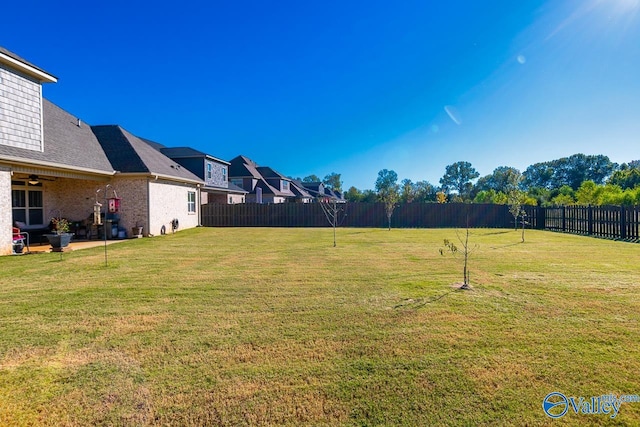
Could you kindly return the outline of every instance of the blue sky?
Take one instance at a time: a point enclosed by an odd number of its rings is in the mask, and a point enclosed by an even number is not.
[[[59,83],[44,86],[45,97],[91,124],[119,124],[134,134],[172,146],[189,146],[227,160],[241,154],[292,177],[341,173],[345,187],[373,188],[379,169],[395,169],[400,179],[427,180],[436,185],[447,165],[460,160],[469,161],[484,176],[503,164],[524,170],[528,165],[577,153],[604,154],[619,163],[640,158],[640,0],[468,1],[324,1],[142,2],[117,0],[97,3],[57,2],[11,2],[3,6],[0,45],[59,77]]]

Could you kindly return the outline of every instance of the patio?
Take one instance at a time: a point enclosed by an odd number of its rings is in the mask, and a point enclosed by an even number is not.
[[[65,252],[71,251],[91,248],[99,246],[104,246],[106,241],[102,240],[88,240],[83,241],[82,240],[78,241],[74,241],[70,242],[69,246],[65,248]],[[46,243],[38,244],[30,245],[29,249],[25,247],[22,254],[15,254],[20,255],[39,253],[47,253],[52,252],[50,244]],[[125,241],[126,239],[120,240],[107,240],[106,244],[109,245],[116,243]]]

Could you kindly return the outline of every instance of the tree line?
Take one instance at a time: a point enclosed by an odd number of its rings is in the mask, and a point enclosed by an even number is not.
[[[597,155],[575,154],[571,156],[531,165],[523,172],[508,166],[499,166],[491,174],[481,177],[470,162],[460,161],[447,166],[438,186],[426,181],[412,182],[409,178],[398,182],[396,171],[384,169],[379,172],[375,185],[375,190],[360,190],[353,186],[343,193],[346,200],[352,202],[383,202],[391,208],[398,203],[430,202],[439,203],[454,202],[507,204],[512,206],[531,205],[544,206],[577,204],[584,205],[640,205],[640,159],[621,164],[611,162],[607,156]]]

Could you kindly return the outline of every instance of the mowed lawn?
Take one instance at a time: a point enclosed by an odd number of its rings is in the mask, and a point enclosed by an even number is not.
[[[472,229],[471,242],[479,246],[469,261],[473,291],[457,291],[454,284],[462,280],[462,261],[439,253],[444,238],[456,239],[455,230],[338,229],[338,247],[333,248],[331,229],[199,228],[165,236],[133,240],[109,246],[106,268],[103,247],[64,253],[0,258],[0,425],[479,425],[640,425],[640,403],[624,403],[617,417],[569,413],[559,420],[550,420],[542,410],[542,398],[555,390],[574,397],[640,393],[640,245],[538,231],[527,231],[525,244],[515,230]]]

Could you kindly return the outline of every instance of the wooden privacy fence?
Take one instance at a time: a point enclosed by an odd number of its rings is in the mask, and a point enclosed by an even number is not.
[[[202,225],[214,227],[325,227],[330,226],[319,203],[306,204],[286,203],[284,204],[237,204],[233,205],[207,204],[202,206]],[[467,217],[470,227],[504,228],[513,226],[513,218],[505,205],[485,204],[445,204],[414,203],[399,205],[394,211],[391,222],[393,228],[429,228],[466,227]],[[351,227],[386,227],[388,222],[384,205],[380,203],[344,203],[340,226]]]
[[[640,207],[595,206],[533,207],[525,207],[527,228],[542,229],[606,238],[640,241]],[[507,228],[514,227],[514,220],[507,205],[483,204],[460,204],[412,203],[397,206],[392,216],[391,226],[395,228],[465,228],[468,219],[468,227]],[[329,224],[319,204],[287,204],[207,204],[202,206],[202,225],[212,227],[327,227]],[[369,227],[378,228],[387,226],[387,217],[383,203],[348,203],[343,206],[343,216],[339,226],[352,227]]]

